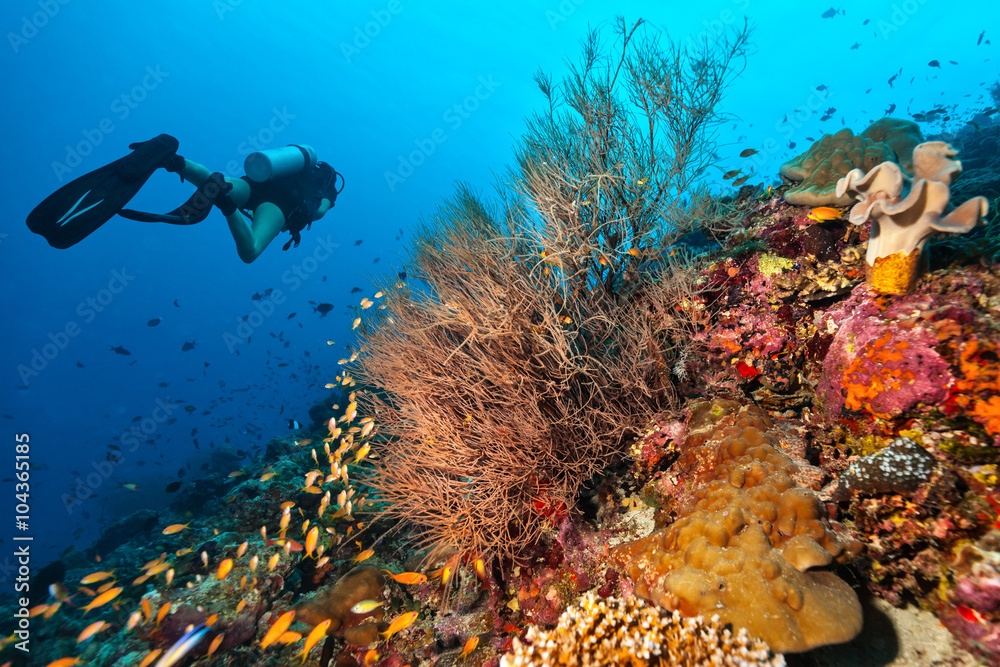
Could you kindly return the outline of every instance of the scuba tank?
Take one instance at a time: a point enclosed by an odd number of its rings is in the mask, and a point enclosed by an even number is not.
[[[247,177],[254,182],[261,183],[276,178],[300,172],[314,166],[318,160],[315,150],[307,145],[289,145],[284,147],[255,152],[247,156],[244,167]]]

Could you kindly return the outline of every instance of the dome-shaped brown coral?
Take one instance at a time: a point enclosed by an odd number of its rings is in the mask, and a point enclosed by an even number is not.
[[[862,545],[837,533],[819,496],[797,483],[807,465],[797,463],[781,450],[790,448],[790,435],[776,428],[765,412],[753,406],[737,410],[731,402],[714,402],[693,407],[689,437],[672,472],[687,489],[672,507],[681,518],[646,538],[618,548],[612,554],[635,581],[635,593],[686,616],[718,614],[722,620],[764,639],[775,651],[796,652],[853,639],[862,627],[861,605],[852,589],[832,572],[812,569],[855,556]]]
[[[884,162],[896,161],[908,170],[911,160],[911,153],[922,138],[919,128],[915,122],[892,118],[884,118],[875,122],[857,136],[847,127],[834,134],[826,134],[813,144],[810,149],[782,165],[780,171],[781,178],[798,182],[784,194],[785,201],[792,205],[815,206],[831,205],[844,206],[852,203],[851,197],[837,192],[837,181],[856,167],[867,171]]]

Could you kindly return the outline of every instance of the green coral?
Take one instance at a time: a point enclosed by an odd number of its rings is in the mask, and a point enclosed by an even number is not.
[[[793,267],[795,263],[792,259],[785,258],[772,254],[761,255],[758,261],[758,269],[760,273],[768,277],[778,275]]]
[[[957,439],[953,438],[942,441],[937,444],[937,448],[955,458],[969,463],[978,464],[985,464],[1000,462],[1000,453],[993,447],[976,446],[961,442]]]

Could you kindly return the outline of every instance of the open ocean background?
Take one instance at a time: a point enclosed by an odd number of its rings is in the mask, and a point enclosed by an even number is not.
[[[226,446],[251,456],[272,437],[287,434],[289,418],[308,423],[308,408],[325,397],[351,336],[352,306],[372,293],[371,276],[407,270],[402,256],[414,225],[464,180],[486,194],[510,161],[525,120],[544,101],[531,76],[540,67],[560,78],[577,58],[588,26],[602,26],[609,41],[616,14],[632,24],[640,17],[679,40],[697,39],[751,19],[755,50],[724,104],[738,118],[720,134],[718,187],[723,170],[754,168],[753,182],[773,183],[780,163],[807,149],[814,139],[845,126],[859,132],[890,109],[901,119],[944,106],[953,120],[922,125],[925,135],[961,127],[997,79],[1000,8],[996,2],[782,2],[711,0],[696,3],[578,0],[487,3],[399,0],[367,2],[153,1],[11,0],[0,7],[3,156],[0,175],[7,203],[0,234],[2,345],[0,349],[0,438],[0,579],[9,579],[14,534],[34,536],[32,567],[40,567],[71,545],[88,546],[109,522],[142,507],[163,508],[171,500],[164,487],[223,465],[210,455]],[[29,210],[60,185],[127,154],[127,145],[166,132],[180,139],[180,154],[228,175],[240,176],[244,158],[253,149],[305,142],[346,177],[346,186],[334,209],[302,236],[300,247],[282,253],[283,233],[253,265],[241,263],[221,213],[191,228],[114,219],[72,249],[55,250],[23,224]],[[30,433],[32,470],[29,529],[15,528],[14,446],[16,433]],[[194,188],[160,170],[129,206],[164,213],[186,200]],[[335,305],[324,318],[309,302]],[[248,342],[240,328],[245,316],[253,331]],[[737,156],[747,147],[761,152],[745,161]]]

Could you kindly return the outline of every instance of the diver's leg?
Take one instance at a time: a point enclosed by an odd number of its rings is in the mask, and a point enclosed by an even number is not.
[[[275,204],[268,202],[263,202],[254,211],[252,225],[248,225],[245,217],[238,211],[226,216],[229,227],[235,241],[240,258],[247,263],[253,262],[284,227],[285,217],[280,208]]]
[[[197,187],[202,186],[208,179],[212,172],[207,167],[184,157],[185,161],[184,167],[181,173],[182,178],[189,181]]]
[[[181,176],[199,188],[207,182],[212,172],[205,166],[185,158],[185,163]],[[226,182],[231,184],[233,188],[228,194],[238,208],[243,208],[249,200],[250,194],[250,187],[248,183],[240,178],[225,177]]]

